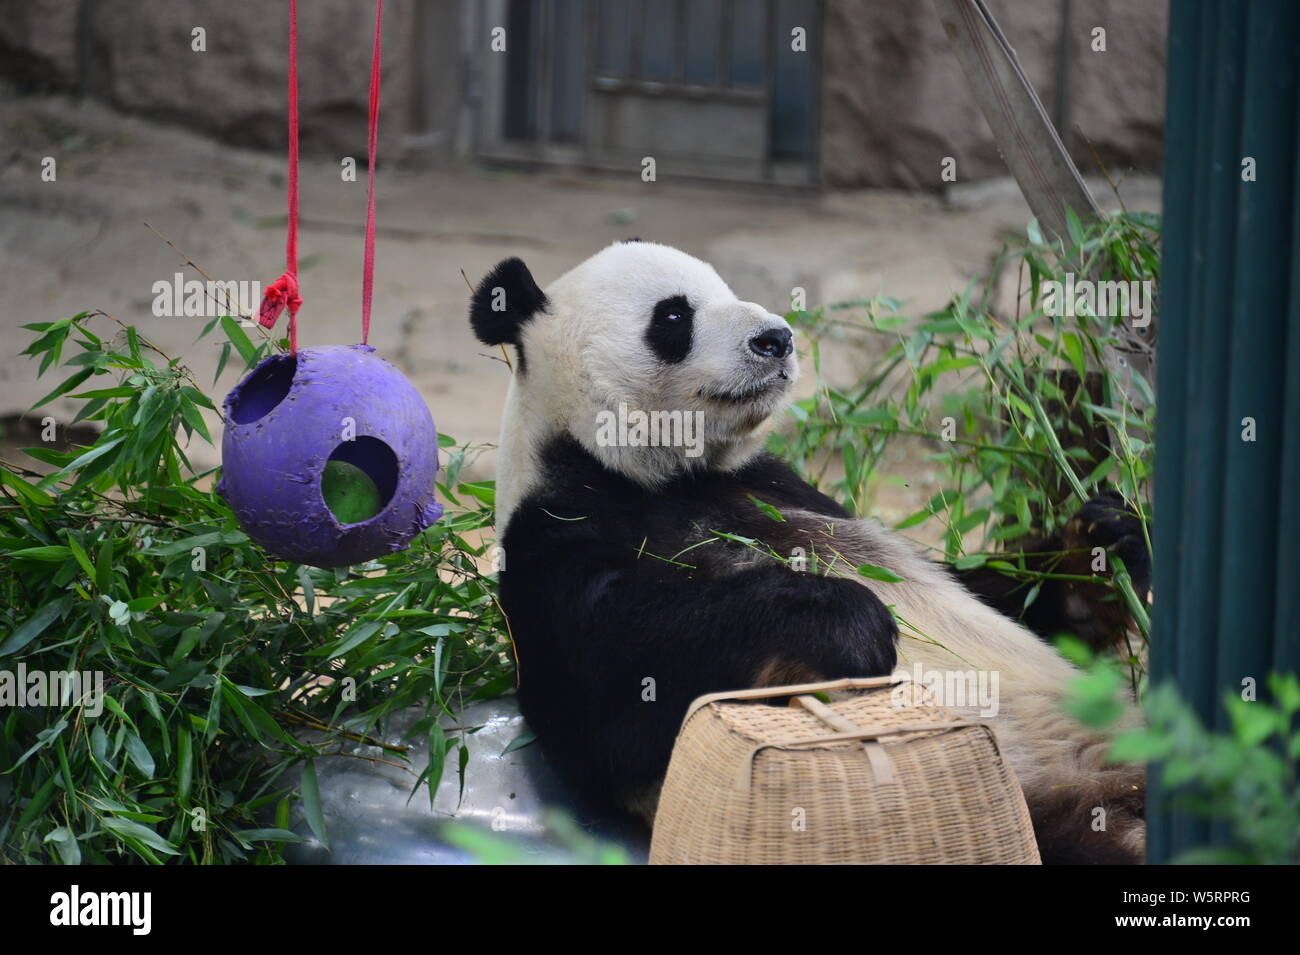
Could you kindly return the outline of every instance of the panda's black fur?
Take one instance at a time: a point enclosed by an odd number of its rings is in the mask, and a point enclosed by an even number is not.
[[[944,572],[879,525],[858,520],[755,444],[731,446],[724,432],[717,456],[669,464],[592,446],[586,414],[623,398],[622,382],[695,373],[678,365],[695,348],[721,349],[734,323],[753,348],[779,330],[788,349],[789,333],[781,320],[736,299],[707,265],[663,246],[615,244],[542,292],[520,260],[505,260],[480,283],[471,305],[471,323],[482,342],[515,345],[523,363],[525,339],[538,345],[537,364],[514,370],[498,465],[498,527],[505,556],[500,576],[501,601],[517,651],[520,705],[549,757],[569,780],[595,798],[650,815],[682,717],[692,699],[709,691],[891,673],[906,645],[916,665],[939,666],[950,652],[960,663],[1005,672],[1010,715],[996,722],[1000,745],[1022,779],[1044,862],[1140,861],[1142,844],[1143,773],[1105,765],[1106,740],[1065,717],[1054,696],[1072,677],[1072,669],[1031,634],[1078,633],[1097,647],[1110,645],[1126,620],[1105,589],[1048,579],[1018,626],[1007,622],[1024,608],[1024,591],[987,571]],[[1099,546],[1123,556],[1139,593],[1144,595],[1150,566],[1139,522],[1110,491],[1087,503],[1059,536],[1034,545],[1036,552],[1063,547],[1085,556]],[[817,553],[845,548],[849,567],[865,562],[904,570],[905,583],[880,585],[817,570]],[[895,603],[962,646],[940,643],[900,634]],[[725,395],[717,413],[744,432],[777,407],[763,404],[752,425]],[[680,333],[701,305],[712,307],[704,345]],[[593,352],[606,337],[628,353],[595,373]],[[788,355],[773,344],[741,362],[782,369]],[[772,555],[809,554],[814,568],[800,572]],[[669,331],[654,331],[669,310],[684,308]],[[1092,826],[1099,806],[1111,815],[1108,832]],[[649,273],[626,278],[617,270],[626,264]],[[707,403],[713,389],[685,395]]]
[[[501,596],[519,652],[520,700],[525,716],[567,776],[602,798],[624,805],[637,802],[662,779],[677,730],[690,701],[706,692],[758,684],[763,673],[785,675],[779,682],[889,672],[894,667],[897,626],[883,603],[869,590],[845,579],[796,573],[772,561],[736,570],[738,544],[721,539],[682,554],[688,528],[717,529],[782,548],[775,522],[750,501],[751,494],[778,508],[796,507],[846,517],[838,504],[804,484],[789,468],[766,454],[736,473],[688,475],[653,493],[604,467],[570,437],[555,439],[544,451],[545,488],[522,501],[502,538],[508,564],[501,576]],[[799,535],[785,549],[808,544]]]
[[[497,264],[482,281],[471,300],[470,315],[471,326],[479,340],[488,345],[515,345],[520,374],[526,373],[526,359],[521,339],[521,331],[524,324],[547,307],[547,299],[523,261],[515,256]]]

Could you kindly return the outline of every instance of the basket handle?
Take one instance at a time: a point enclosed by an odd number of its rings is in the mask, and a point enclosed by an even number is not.
[[[804,694],[791,698],[790,707],[800,707],[830,727],[844,733],[852,735],[863,733],[863,728],[812,695]],[[862,741],[862,748],[877,785],[888,785],[896,782],[897,777],[891,760],[883,745],[878,739],[868,738]]]
[[[718,692],[702,695],[692,703],[686,715],[686,720],[702,707],[712,703],[731,700],[749,700],[788,696],[794,696],[848,689],[860,689],[877,688],[903,682],[891,675],[863,678],[847,678],[831,681]]]
[[[879,727],[864,729],[851,733],[841,733],[795,740],[782,740],[759,743],[752,748],[742,762],[735,781],[735,789],[747,793],[751,784],[753,762],[760,751],[770,748],[779,748],[862,740],[880,748],[882,757],[888,762],[888,756],[882,752],[884,748],[878,741],[879,737],[911,732],[939,731],[943,732],[970,727],[980,727],[991,737],[996,738],[988,724],[977,720],[956,720],[913,724],[891,727]],[[889,779],[880,779],[880,772],[868,749],[867,756],[878,783],[895,782],[891,763],[887,762]]]

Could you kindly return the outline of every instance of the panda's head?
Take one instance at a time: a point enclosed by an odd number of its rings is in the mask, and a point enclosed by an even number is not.
[[[474,332],[484,344],[515,346],[515,371],[503,423],[498,474],[498,514],[504,520],[538,473],[542,448],[555,435],[569,433],[607,466],[652,489],[686,469],[734,469],[760,449],[765,424],[784,403],[798,374],[792,336],[786,321],[755,303],[740,301],[710,265],[672,247],[630,239],[605,248],[541,290],[523,261],[513,257],[500,263],[478,284],[469,314]]]

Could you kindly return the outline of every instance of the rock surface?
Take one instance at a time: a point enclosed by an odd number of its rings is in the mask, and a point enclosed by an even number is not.
[[[445,731],[453,738],[462,732],[471,753],[462,782],[453,759],[449,759],[431,804],[427,787],[413,785],[429,764],[429,749],[425,735],[403,741],[408,728],[423,715],[419,710],[404,711],[389,725],[386,742],[408,746],[409,771],[392,764],[395,756],[378,746],[345,742],[345,756],[325,756],[315,760],[328,847],[313,835],[299,808],[290,825],[309,841],[288,847],[286,859],[302,864],[461,864],[485,860],[465,846],[482,841],[491,845],[492,861],[554,863],[594,861],[599,847],[621,849],[628,861],[645,862],[650,834],[640,822],[595,811],[580,800],[556,776],[536,743],[506,751],[526,731],[514,697],[510,695],[466,706],[457,725],[444,720]],[[463,827],[460,839],[453,827]],[[304,734],[317,741],[320,734]]]
[[[829,185],[939,189],[943,157],[955,158],[959,183],[1005,175],[1005,168],[933,7],[933,2],[863,3],[852,0],[830,0],[826,7],[822,126],[823,174]],[[1115,0],[1074,0],[1069,28],[1069,98],[1067,139],[1077,164],[1086,174],[1099,172],[1093,152],[1116,171],[1159,169],[1164,114],[1167,1],[1126,3]],[[1061,3],[989,0],[988,5],[1050,116],[1056,95]],[[1092,31],[1099,26],[1106,30],[1106,52],[1094,52]]]
[[[0,50],[22,59],[6,69],[29,90],[79,92],[124,110],[203,129],[231,144],[281,148],[286,141],[288,5],[255,0],[81,0],[0,0]],[[356,156],[364,167],[374,6],[349,0],[313,0],[298,5],[301,143],[304,151]],[[414,0],[389,0],[384,11],[385,50],[380,154],[391,155],[406,132],[415,63],[410,39],[414,17]],[[197,50],[194,31],[201,29],[203,50]]]

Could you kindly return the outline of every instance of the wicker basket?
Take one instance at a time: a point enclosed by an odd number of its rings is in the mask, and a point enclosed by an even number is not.
[[[933,702],[922,687],[882,677],[711,694],[695,700],[678,736],[658,806],[650,853],[651,864],[783,864],[842,863],[875,864],[1036,864],[1040,861],[1027,808],[1013,771],[1000,755],[990,727],[959,717]],[[844,690],[862,691],[827,704],[810,694]],[[791,696],[788,708],[746,701]],[[898,692],[907,695],[908,706],[895,705]]]

